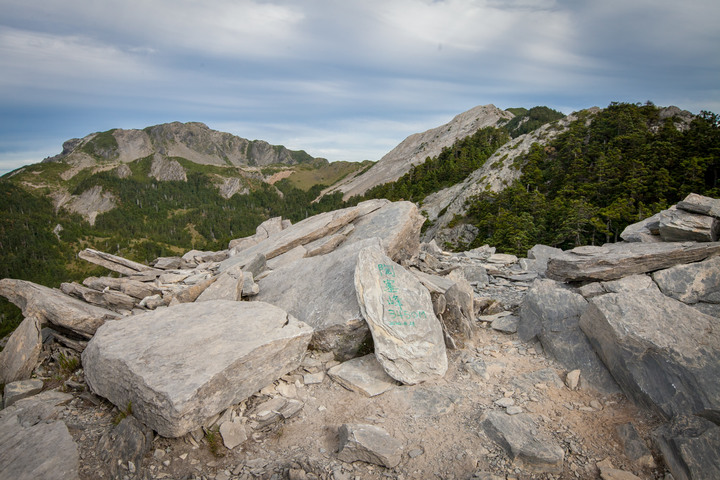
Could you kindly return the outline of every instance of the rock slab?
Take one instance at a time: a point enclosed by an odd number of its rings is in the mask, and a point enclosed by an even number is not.
[[[120,321],[106,323],[90,341],[82,356],[87,384],[93,392],[106,398],[123,410],[132,405],[133,415],[164,437],[178,437],[198,428],[209,418],[231,405],[238,403],[299,365],[310,340],[312,329],[277,307],[261,302],[239,302],[216,300],[205,302],[179,305],[130,317]]]
[[[348,462],[361,461],[375,464],[389,468],[394,468],[400,463],[403,447],[402,443],[388,434],[384,429],[372,425],[356,424],[343,424],[338,431],[340,439],[338,457],[342,461]]]
[[[369,397],[378,395],[395,387],[397,383],[390,377],[389,377],[377,360],[374,354],[369,354],[362,357],[355,358],[333,367],[328,370],[328,375],[334,380],[346,388],[350,390],[359,392]]]
[[[40,332],[41,328],[38,319],[34,317],[29,317],[24,319],[11,335],[5,347],[0,354],[0,384],[6,384],[20,380],[28,379],[38,362],[39,356],[42,349],[42,340]]]
[[[354,277],[358,302],[372,334],[377,359],[390,376],[405,384],[414,384],[444,375],[448,366],[442,327],[434,312],[430,294],[415,276],[391,260],[380,248],[370,246],[360,251]]]

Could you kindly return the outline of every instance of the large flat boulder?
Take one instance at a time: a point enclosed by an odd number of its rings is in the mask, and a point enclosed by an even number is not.
[[[692,213],[679,209],[670,209],[661,212],[659,219],[659,234],[663,241],[668,242],[696,241],[701,242],[712,242],[717,241],[720,235],[720,222],[717,218],[700,214]]]
[[[536,280],[525,296],[521,305],[518,328],[518,334],[521,340],[528,341],[537,337],[546,353],[553,357],[568,370],[580,369],[583,376],[594,388],[607,393],[618,392],[618,387],[609,372],[593,349],[585,335],[579,328],[579,319],[589,303],[582,296],[561,284],[548,279]]]
[[[5,278],[0,280],[0,294],[6,298],[21,309],[25,317],[36,317],[43,323],[47,322],[70,330],[87,338],[91,337],[99,327],[108,320],[119,319],[120,315],[115,312],[97,306],[91,305],[73,297],[68,296],[57,290],[22,280]]]
[[[260,292],[254,299],[276,305],[312,327],[314,331],[311,346],[319,350],[335,352],[336,357],[343,360],[355,357],[360,349],[370,338],[370,333],[360,309],[355,291],[354,276],[359,251],[370,245],[381,246],[379,239],[370,239],[342,247],[329,254],[301,259],[291,264],[273,271],[258,281]]]
[[[372,334],[377,359],[390,376],[405,384],[414,384],[444,375],[448,366],[442,327],[434,312],[430,294],[415,276],[393,261],[380,248],[371,246],[363,249],[359,254],[355,275],[355,285],[358,302]]]
[[[664,294],[687,304],[694,304],[701,302],[720,304],[720,255],[701,262],[681,265],[652,273],[652,278]]]
[[[696,243],[692,242],[676,243],[627,243],[607,244],[601,247],[588,246],[577,247],[549,260],[546,276],[552,279],[565,282],[596,281],[614,280],[631,275],[651,272],[682,264],[699,261],[720,253],[720,242]]]
[[[6,345],[0,354],[0,384],[7,384],[18,380],[22,380],[30,378],[32,372],[37,365],[40,353],[42,349],[42,342],[40,322],[34,317],[29,317],[24,319],[11,335]]]
[[[682,201],[677,204],[677,208],[686,211],[714,217],[720,219],[720,199],[716,199],[692,193],[691,193]]]
[[[121,321],[109,322],[99,329],[83,353],[82,360],[87,384],[93,392],[106,398],[123,410],[131,405],[134,416],[163,436],[178,437],[201,426],[208,418],[241,401],[299,365],[310,340],[312,329],[277,307],[261,302],[239,302],[216,300],[207,302],[180,304],[169,308],[128,317]]]
[[[580,319],[580,326],[601,358],[625,393],[639,403],[652,409],[667,419],[682,414],[702,414],[720,419],[720,384],[716,375],[720,368],[720,329],[716,318],[703,314],[692,308],[655,290],[648,289],[634,292],[611,293],[593,298]]]

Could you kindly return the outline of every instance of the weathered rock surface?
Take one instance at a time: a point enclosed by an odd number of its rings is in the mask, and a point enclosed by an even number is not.
[[[367,247],[360,252],[355,273],[355,286],[359,305],[372,333],[375,347],[375,355],[387,373],[397,380],[407,384],[414,384],[444,375],[448,365],[441,325],[434,313],[429,292],[413,275],[394,262],[377,247]]]
[[[454,283],[443,295],[446,306],[444,310],[438,317],[442,324],[445,334],[451,337],[456,348],[464,348],[466,342],[472,338],[475,325],[474,304],[474,293],[472,287],[461,275],[453,276],[454,271],[448,276]]]
[[[71,395],[55,391],[48,391],[38,395],[18,401],[11,407],[0,412],[0,476],[3,480],[28,479],[66,480],[79,479],[79,456],[77,447],[64,422],[56,420],[62,407],[58,407],[72,399]]]
[[[234,268],[221,273],[211,285],[210,285],[197,297],[196,301],[200,302],[214,300],[220,300],[241,301],[244,283],[244,276],[242,271],[238,268]]]
[[[702,302],[720,304],[720,256],[716,256],[704,261],[685,265],[680,265],[653,273],[652,278],[664,294],[690,305]]]
[[[122,321],[108,323],[96,333],[83,353],[82,359],[87,383],[93,392],[106,398],[122,409],[132,404],[133,415],[163,436],[176,437],[198,428],[210,417],[245,398],[298,366],[309,342],[312,330],[279,308],[262,302],[217,301],[178,305],[162,310],[128,317]]]
[[[182,166],[177,160],[167,158],[156,154],[153,158],[148,176],[160,181],[187,181],[187,175],[184,168]]]
[[[312,346],[322,351],[333,351],[339,359],[348,359],[356,356],[359,349],[370,337],[368,328],[360,309],[355,291],[354,276],[359,251],[369,245],[380,247],[379,239],[371,239],[342,247],[329,254],[298,260],[292,264],[274,271],[258,281],[260,292],[254,299],[276,305],[310,326],[314,329]]]
[[[548,263],[547,277],[555,280],[568,282],[613,280],[630,275],[650,272],[682,264],[699,261],[720,253],[720,242],[700,243],[676,243],[629,243],[607,244],[601,247],[585,246],[564,252],[562,256],[552,257]]]
[[[117,198],[111,192],[103,192],[102,186],[94,186],[78,196],[71,196],[71,198],[67,203],[63,204],[63,208],[83,216],[93,226],[98,215],[114,209],[116,205]]]
[[[41,392],[44,384],[42,380],[36,379],[28,379],[11,382],[5,385],[3,393],[3,408],[8,408],[14,403],[24,398],[37,394]]]
[[[653,437],[664,458],[665,462],[676,480],[712,480],[720,478],[720,457],[718,453],[720,449],[720,426],[702,417],[688,415],[678,417],[671,422],[660,427],[653,432]]]
[[[0,280],[0,293],[21,309],[25,317],[37,317],[41,323],[47,322],[71,330],[76,333],[89,338],[94,334],[98,327],[108,320],[113,320],[120,317],[117,313],[103,308],[91,305],[64,294],[60,291],[22,280],[5,278]]]
[[[125,311],[131,311],[135,305],[136,301],[133,297],[120,292],[110,291],[99,291],[73,282],[71,283],[62,283],[60,289],[63,293],[73,296],[91,304],[96,305],[116,311],[120,312]]]
[[[590,384],[598,390],[609,393],[618,391],[617,385],[579,327],[579,319],[589,303],[580,295],[552,280],[544,279],[536,281],[526,295],[521,306],[518,327],[518,335],[525,342],[537,337],[548,354],[556,359],[569,370],[580,369]]]
[[[580,326],[603,361],[625,392],[637,402],[656,411],[665,418],[683,414],[702,414],[720,418],[720,385],[713,372],[720,370],[720,331],[717,327],[717,319],[703,314],[684,304],[652,290],[645,290],[637,292],[613,293],[593,298],[580,319]]]
[[[686,241],[709,242],[713,242],[717,241],[720,235],[720,221],[716,218],[704,215],[691,213],[680,209],[671,209],[661,212],[659,219],[659,234],[663,241],[668,242],[682,242]]]
[[[161,293],[160,289],[155,286],[155,285],[123,277],[122,278],[104,277],[89,277],[82,281],[84,285],[90,288],[101,291],[108,289],[120,292],[139,300],[149,296]]]
[[[356,424],[345,424],[340,427],[339,432],[340,441],[339,445],[338,458],[343,461],[348,462],[360,461],[375,464],[389,468],[394,468],[400,463],[403,447],[402,443],[391,436],[382,428],[370,425]]]
[[[374,354],[369,354],[362,357],[358,357],[347,361],[333,367],[328,370],[328,375],[334,380],[349,390],[356,391],[370,397],[378,395],[387,391],[395,387],[396,383],[385,371],[378,361]]]
[[[653,243],[663,241],[659,234],[660,212],[639,222],[627,226],[620,235],[621,239],[627,242],[644,242]]]
[[[547,436],[540,433],[537,426],[528,414],[520,414],[511,416],[499,411],[489,411],[481,418],[481,423],[485,432],[490,438],[501,446],[518,466],[526,470],[537,472],[562,473],[564,450]]]
[[[78,253],[78,257],[90,262],[104,267],[110,270],[126,275],[132,275],[140,272],[151,273],[155,273],[158,277],[162,272],[146,265],[136,262],[114,255],[87,248]]]
[[[20,380],[24,380],[29,378],[38,361],[42,346],[41,328],[39,320],[35,316],[31,316],[24,319],[11,335],[7,343],[0,354],[0,384],[6,384]]]
[[[123,467],[128,467],[130,462],[137,468],[142,464],[142,460],[152,444],[154,435],[150,429],[141,423],[131,414],[124,418],[109,432],[100,439],[97,452],[99,457],[105,464],[113,477],[118,477],[124,471]]]
[[[716,199],[692,193],[691,193],[682,201],[677,204],[678,209],[713,217],[720,219],[720,199]]]
[[[625,456],[637,464],[648,468],[652,468],[656,467],[654,459],[650,450],[645,443],[632,423],[617,425],[616,429],[622,445]]]

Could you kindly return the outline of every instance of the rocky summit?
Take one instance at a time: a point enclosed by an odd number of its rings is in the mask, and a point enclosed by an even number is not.
[[[190,251],[179,257],[160,257],[147,265],[88,248],[79,257],[110,272],[53,289],[14,279],[0,280],[0,293],[21,308],[26,319],[7,340],[0,356],[0,376],[5,384],[0,415],[0,478],[127,479],[504,479],[716,479],[720,473],[720,336],[720,244],[716,237],[720,200],[692,195],[668,210],[627,228],[621,243],[561,250],[537,244],[523,259],[488,246],[452,253],[419,239],[423,218],[414,203],[373,200],[292,223],[277,216],[260,224],[253,236],[235,239],[222,251]]]

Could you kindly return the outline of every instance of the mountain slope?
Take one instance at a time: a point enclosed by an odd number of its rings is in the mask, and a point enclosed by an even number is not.
[[[342,192],[344,200],[357,195],[361,195],[374,186],[394,181],[409,171],[412,167],[440,154],[443,148],[448,147],[457,141],[468,136],[485,127],[497,125],[499,121],[512,119],[514,115],[498,108],[493,105],[485,105],[476,107],[458,115],[448,123],[421,133],[410,135],[368,170],[360,175],[352,177],[323,193]]]

